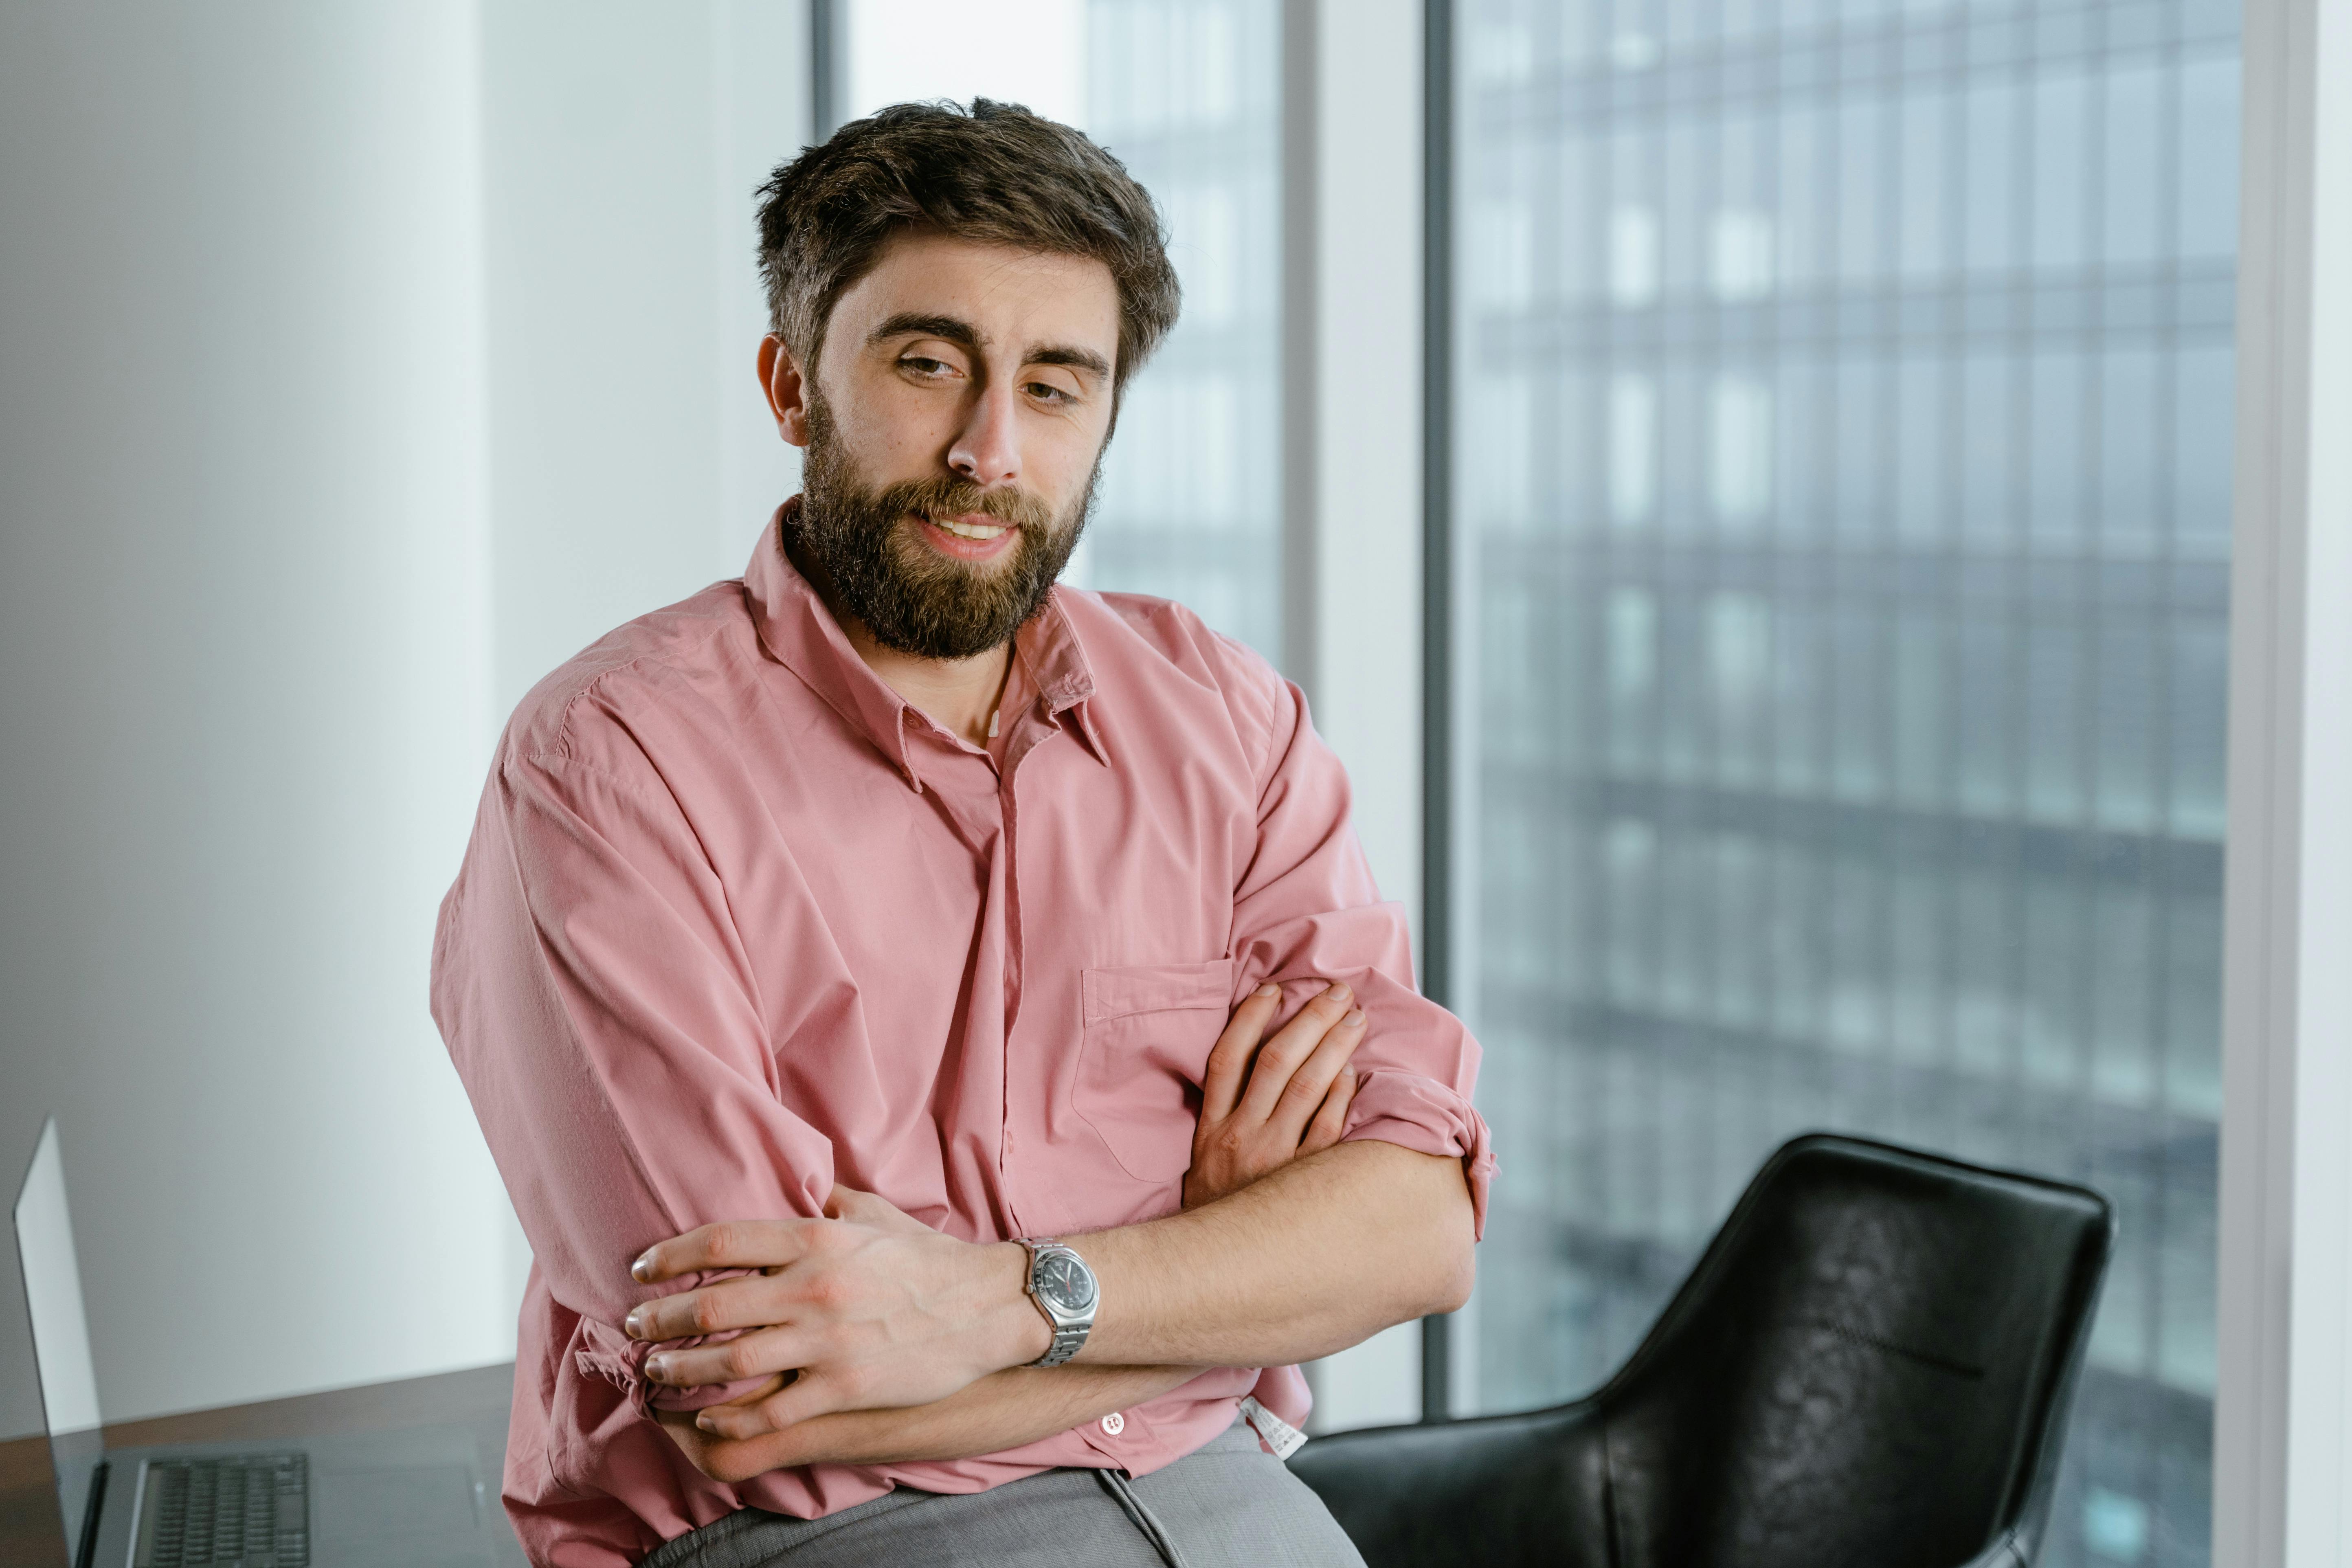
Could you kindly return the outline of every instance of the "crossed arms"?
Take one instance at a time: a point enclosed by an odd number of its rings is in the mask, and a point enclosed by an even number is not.
[[[1022,1290],[1027,1254],[1017,1243],[971,1244],[940,1236],[869,1194],[837,1188],[826,1219],[710,1225],[648,1250],[634,1270],[646,1283],[702,1270],[751,1268],[761,1272],[646,1301],[628,1317],[631,1335],[654,1342],[748,1330],[724,1344],[654,1353],[645,1370],[655,1382],[687,1386],[764,1379],[752,1393],[698,1413],[660,1412],[664,1427],[702,1473],[727,1482],[792,1465],[956,1458],[1013,1447],[1175,1389],[1206,1367],[1278,1365],[1331,1353],[1395,1322],[1462,1305],[1473,1277],[1471,1202],[1460,1162],[1371,1141],[1334,1146],[1353,1079],[1345,1064],[1364,1026],[1338,986],[1260,1046],[1276,1001],[1265,991],[1244,1003],[1211,1056],[1184,1212],[1074,1239],[1101,1281],[1102,1305],[1084,1351],[1066,1367],[1032,1370],[1050,1334]]]

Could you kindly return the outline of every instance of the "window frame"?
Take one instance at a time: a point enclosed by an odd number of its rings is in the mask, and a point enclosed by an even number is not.
[[[2233,510],[2227,861],[2224,889],[2223,1063],[2213,1561],[2255,1568],[2352,1564],[2352,1521],[2336,1500],[2352,1452],[2352,1237],[2343,1215],[2352,1211],[2352,981],[2342,956],[2352,945],[2352,827],[2341,805],[2352,794],[2352,636],[2341,606],[2352,601],[2352,458],[2338,433],[2352,427],[2352,121],[2339,91],[2323,104],[2318,83],[2352,79],[2352,7],[2314,0],[2245,0]]]

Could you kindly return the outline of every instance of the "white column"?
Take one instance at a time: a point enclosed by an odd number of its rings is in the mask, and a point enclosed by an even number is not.
[[[2214,1563],[2236,1568],[2346,1568],[2352,1557],[2352,5],[2346,0],[2249,0],[2245,16],[2245,116],[2232,616],[2228,858]]]
[[[1355,823],[1384,896],[1405,902],[1418,925],[1421,863],[1422,189],[1423,6],[1419,0],[1290,0],[1284,85],[1290,98],[1286,200],[1293,208],[1285,306],[1295,315],[1286,338],[1293,410],[1288,461],[1311,467],[1292,476],[1289,566],[1296,575],[1286,599],[1292,663],[1308,693],[1318,727],[1347,765],[1355,789]],[[1318,1429],[1414,1420],[1420,1415],[1419,1324],[1408,1322],[1319,1366]]]
[[[741,572],[772,509],[800,485],[801,451],[782,441],[759,386],[755,353],[768,323],[766,300],[752,266],[758,234],[753,193],[781,163],[814,140],[810,0],[714,0],[715,24],[712,37],[716,132],[712,148],[711,359],[718,384],[719,438],[715,556],[729,576]]]
[[[1423,6],[1419,0],[1322,0],[1315,60],[1318,149],[1315,206],[1313,666],[1309,690],[1319,729],[1347,763],[1356,787],[1355,821],[1384,894],[1418,910],[1421,853],[1422,168]]]

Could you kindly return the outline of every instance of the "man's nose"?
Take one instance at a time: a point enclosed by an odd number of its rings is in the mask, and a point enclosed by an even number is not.
[[[1020,411],[1015,388],[992,384],[982,390],[948,455],[948,465],[962,477],[984,488],[1011,483],[1020,477],[1018,417]]]

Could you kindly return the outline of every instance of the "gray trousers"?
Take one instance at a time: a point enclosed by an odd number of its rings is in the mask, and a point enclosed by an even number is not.
[[[1364,1568],[1361,1557],[1316,1495],[1260,1446],[1248,1426],[1238,1423],[1200,1450],[1150,1475],[1131,1480],[1117,1471],[1063,1468],[1045,1472],[977,1494],[940,1494],[902,1489],[813,1521],[749,1508],[665,1544],[645,1559],[642,1568],[863,1568],[879,1564],[953,1564],[989,1568]]]

